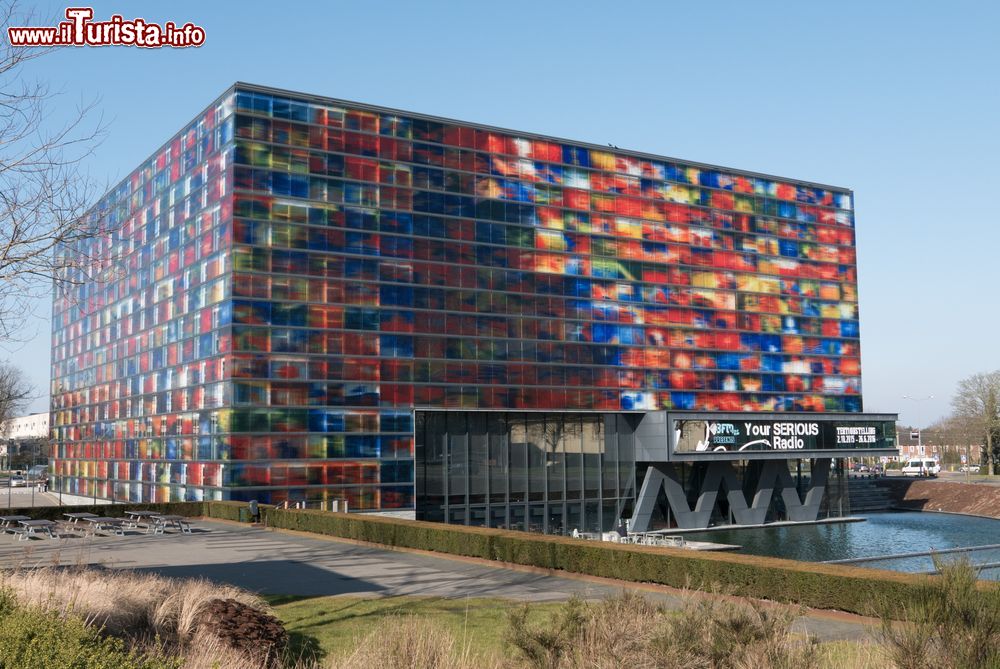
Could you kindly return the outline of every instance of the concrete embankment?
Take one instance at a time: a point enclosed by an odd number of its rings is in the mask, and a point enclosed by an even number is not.
[[[903,509],[923,511],[939,511],[975,515],[1000,519],[1000,487],[987,485],[956,482],[888,478],[879,480],[878,485],[888,490],[894,506]]]

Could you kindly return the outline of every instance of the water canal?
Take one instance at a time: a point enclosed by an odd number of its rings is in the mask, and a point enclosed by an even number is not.
[[[687,539],[739,545],[743,553],[818,562],[977,546],[1000,544],[1000,520],[968,516],[927,512],[890,512],[864,515],[865,522],[856,522],[741,529],[725,529],[702,533],[684,534]],[[931,557],[924,556],[860,562],[858,566],[907,572],[928,572],[934,569]],[[980,572],[980,578],[1000,581],[1000,548],[971,552],[969,556],[973,564],[997,564]],[[942,559],[948,560],[960,557],[963,553],[942,554]]]

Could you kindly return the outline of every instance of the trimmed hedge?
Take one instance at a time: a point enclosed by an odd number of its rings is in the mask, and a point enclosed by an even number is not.
[[[215,502],[208,502],[204,504],[204,509],[203,516],[210,518],[240,522],[245,521],[248,517],[248,504],[243,502],[221,501]],[[241,510],[244,514],[241,518]]]
[[[736,554],[605,543],[545,535],[362,515],[308,510],[288,510],[262,506],[261,511],[267,527],[295,530],[362,541],[392,547],[403,547],[636,582],[659,584],[679,588],[720,589],[723,593],[798,604],[814,608],[842,610],[863,615],[876,615],[875,603],[913,601],[920,588],[935,577]],[[1000,591],[1000,583],[979,582],[980,591]]]

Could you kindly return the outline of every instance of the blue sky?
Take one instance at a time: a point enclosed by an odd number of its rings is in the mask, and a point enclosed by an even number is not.
[[[865,410],[899,412],[901,422],[924,425],[947,414],[956,382],[972,373],[1000,368],[997,341],[1000,219],[990,198],[1000,180],[1000,49],[996,41],[1000,4],[985,2],[606,2],[213,2],[94,2],[97,20],[117,13],[156,22],[195,23],[206,29],[206,44],[199,49],[65,48],[30,63],[25,74],[64,92],[54,116],[82,100],[97,98],[110,132],[86,167],[93,177],[110,184],[123,177],[229,85],[239,80],[405,109],[853,188],[856,204]],[[0,352],[23,366],[42,393],[48,388],[48,304],[41,304],[27,344]],[[40,17],[61,18],[65,3],[34,3]],[[48,398],[40,398],[30,408],[45,411]]]

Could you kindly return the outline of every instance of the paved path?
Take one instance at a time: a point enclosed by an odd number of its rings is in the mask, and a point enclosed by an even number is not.
[[[15,541],[11,535],[0,535],[0,568],[57,565],[87,565],[155,572],[169,577],[202,577],[243,587],[263,594],[466,597],[498,597],[526,601],[559,601],[576,594],[587,599],[601,598],[631,587],[674,608],[683,601],[677,590],[595,578],[555,576],[533,570],[509,569],[481,562],[405,551],[393,551],[308,535],[207,521],[196,521],[192,535],[169,533],[158,537],[132,532],[125,537],[68,538]],[[795,627],[824,639],[860,638],[865,634],[862,618],[823,612],[813,612],[798,619]]]
[[[48,506],[59,506],[59,498],[50,492],[43,493],[35,486],[29,486],[13,488],[0,484],[0,516],[8,508],[22,509],[26,508]]]

